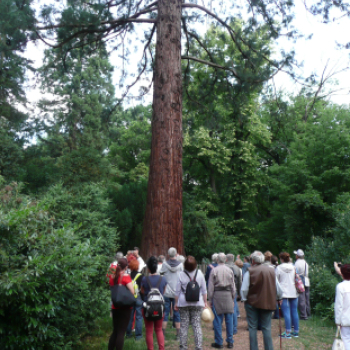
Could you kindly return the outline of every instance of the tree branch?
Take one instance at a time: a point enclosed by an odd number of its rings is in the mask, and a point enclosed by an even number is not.
[[[191,56],[181,56],[181,59],[192,60],[197,62],[202,63],[215,68],[219,68],[220,69],[230,71],[240,82],[240,78],[236,71],[232,68],[225,67],[209,61],[204,60]]]

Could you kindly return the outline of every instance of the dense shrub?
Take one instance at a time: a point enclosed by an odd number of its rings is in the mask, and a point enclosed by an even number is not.
[[[334,319],[334,311],[335,289],[337,284],[341,281],[340,277],[337,277],[332,274],[331,270],[325,266],[312,265],[310,269],[310,281],[311,279],[310,296],[311,306],[314,312],[319,315],[324,319]]]
[[[91,247],[94,253],[104,255],[107,263],[108,259],[116,251],[118,234],[115,226],[110,223],[109,215],[110,203],[104,185],[97,183],[84,183],[67,189],[60,183],[53,186],[46,191],[42,201],[47,207],[50,212],[55,217],[54,228],[62,228],[67,222],[75,224],[77,226],[76,230],[80,236],[90,241]]]
[[[56,219],[50,211],[48,198],[43,202],[32,201],[28,198],[19,196],[17,183],[0,187],[0,340],[0,349],[24,349],[68,349],[78,343],[81,336],[94,324],[94,320],[108,309],[108,290],[104,284],[105,256],[98,255],[91,242],[83,236],[85,232],[78,226],[74,226],[67,220],[64,226],[58,227]]]

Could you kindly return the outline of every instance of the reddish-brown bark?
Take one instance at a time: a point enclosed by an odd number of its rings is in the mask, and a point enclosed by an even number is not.
[[[141,250],[142,256],[146,258],[152,255],[165,254],[170,246],[176,247],[179,253],[183,253],[182,190],[182,91],[181,68],[181,0],[158,0],[157,36],[154,75],[151,157],[146,210],[144,220]]]

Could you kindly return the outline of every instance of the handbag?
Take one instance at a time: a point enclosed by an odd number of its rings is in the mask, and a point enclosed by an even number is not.
[[[343,340],[341,338],[340,330],[340,326],[337,326],[337,329],[334,342],[333,343],[332,350],[345,350],[345,345],[344,347]],[[338,338],[339,336],[339,340]]]
[[[303,283],[300,277],[296,272],[295,270],[295,285],[296,289],[299,294],[305,292],[305,288]]]
[[[127,287],[119,283],[111,287],[111,297],[114,307],[118,308],[121,307],[133,307],[136,302],[136,300],[134,296]]]

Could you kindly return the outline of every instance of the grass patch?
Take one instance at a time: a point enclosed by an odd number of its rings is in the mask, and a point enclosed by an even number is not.
[[[313,316],[306,321],[300,320],[299,323],[299,338],[294,338],[290,340],[283,340],[283,349],[289,350],[300,349],[314,350],[319,349],[331,349],[334,339],[336,328],[334,322],[327,320],[323,320],[317,316]]]
[[[332,321],[324,320],[317,316],[313,316],[306,321],[300,321],[299,324],[300,325],[299,338],[294,338],[290,340],[283,339],[283,350],[316,350],[331,349],[333,342],[336,329],[335,325]],[[97,321],[97,327],[93,332],[82,339],[82,348],[85,350],[106,350],[108,347],[108,341],[113,329],[112,322],[112,318],[110,318],[109,313]],[[179,342],[175,341],[176,331],[172,326],[171,322],[168,322],[165,340],[165,348],[168,350],[174,350],[179,348]],[[143,340],[137,341],[133,339],[125,339],[123,350],[147,350],[145,339],[145,330],[143,325]],[[202,324],[203,336],[203,349],[210,349],[210,345],[213,341],[214,332],[211,325]],[[239,338],[248,338],[248,332],[241,329],[235,337],[238,344],[240,343]],[[194,345],[194,340],[192,327],[189,327],[188,344],[191,349]],[[249,350],[249,340],[247,339],[239,348],[242,350]],[[158,349],[156,337],[154,333],[154,348]],[[282,319],[282,328],[285,322]],[[247,327],[244,324],[244,329]]]

